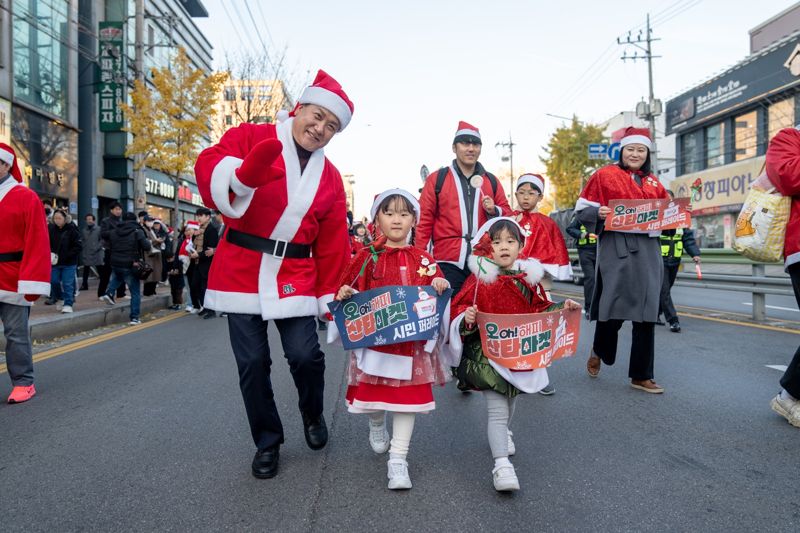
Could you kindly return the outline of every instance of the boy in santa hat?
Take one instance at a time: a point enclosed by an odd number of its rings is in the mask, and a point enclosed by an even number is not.
[[[276,124],[243,124],[228,131],[216,145],[201,152],[195,167],[198,184],[205,205],[222,213],[226,228],[224,239],[220,240],[210,272],[204,307],[228,314],[231,343],[240,374],[240,385],[256,450],[251,469],[256,478],[270,478],[277,474],[279,451],[285,436],[271,388],[268,321],[274,319],[298,394],[306,442],[314,451],[325,447],[329,436],[323,413],[323,398],[325,362],[316,331],[316,317],[327,317],[327,306],[338,289],[338,276],[349,263],[350,251],[346,212],[346,199],[340,173],[324,155],[323,147],[350,122],[354,107],[338,82],[323,71],[319,71],[312,85],[303,91],[290,117]]]
[[[49,240],[43,207],[37,195],[23,184],[14,151],[8,144],[0,143],[0,227],[4,228],[0,235],[0,320],[3,324],[6,338],[6,364],[13,387],[7,403],[19,403],[27,401],[35,395],[31,339],[28,324],[31,303],[41,296],[50,294],[50,272],[51,268]]]

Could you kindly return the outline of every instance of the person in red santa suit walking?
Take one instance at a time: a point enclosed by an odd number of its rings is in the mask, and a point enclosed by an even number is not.
[[[532,258],[538,260],[544,269],[545,273],[540,282],[546,293],[548,299],[552,300],[550,292],[553,280],[572,280],[572,270],[565,242],[558,225],[549,217],[537,211],[537,207],[543,196],[545,187],[544,178],[537,174],[523,174],[518,180],[515,195],[519,209],[514,211],[514,217],[526,233],[525,247],[520,253],[520,258],[525,259]],[[551,382],[538,392],[545,396],[554,394],[555,389]]]
[[[478,162],[481,153],[482,143],[478,128],[462,121],[458,126],[453,142],[452,149],[456,156],[451,165],[431,174],[426,180],[421,193],[420,202],[421,214],[415,237],[416,246],[425,250],[430,250],[456,295],[470,273],[467,264],[470,252],[470,242],[478,228],[491,218],[510,214],[511,210],[501,183]]]
[[[6,364],[13,388],[8,398],[8,403],[19,403],[27,401],[35,395],[31,339],[28,324],[30,307],[39,297],[50,293],[50,272],[51,268],[49,238],[43,207],[37,195],[23,184],[13,148],[4,143],[0,143],[0,226],[3,230],[0,234],[0,320],[3,324],[6,341]]]
[[[229,130],[216,145],[202,151],[194,168],[204,204],[222,213],[227,230],[217,249],[210,271],[204,307],[228,314],[231,345],[239,369],[240,385],[256,450],[251,469],[256,478],[271,478],[277,473],[280,446],[285,440],[270,381],[270,356],[267,329],[269,319],[275,322],[298,394],[306,442],[315,451],[327,445],[328,432],[323,413],[323,398],[325,362],[316,331],[316,317],[329,318],[327,303],[333,300],[339,276],[350,260],[345,194],[340,173],[325,156],[322,148],[350,122],[354,107],[338,82],[320,69],[312,85],[304,90],[289,118],[276,124],[243,124]]]
[[[581,192],[575,207],[576,216],[589,232],[598,235],[597,270],[593,297],[589,308],[591,320],[597,321],[592,348],[587,364],[587,371],[591,377],[598,377],[602,363],[613,365],[616,359],[618,332],[624,321],[632,321],[632,340],[630,353],[629,374],[632,388],[653,394],[663,393],[664,389],[654,381],[654,328],[658,315],[663,272],[660,244],[660,232],[621,232],[604,230],[604,223],[611,210],[608,205],[611,200],[632,199],[669,199],[666,189],[651,172],[650,160],[652,144],[649,129],[628,127],[620,142],[621,150],[619,163],[605,166],[595,172]]]

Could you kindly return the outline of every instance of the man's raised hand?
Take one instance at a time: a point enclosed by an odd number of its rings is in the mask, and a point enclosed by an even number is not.
[[[252,188],[257,188],[267,184],[277,179],[283,175],[283,171],[272,164],[280,157],[282,150],[282,143],[276,139],[267,139],[255,145],[246,156],[242,164],[236,171],[236,175],[240,182],[246,186]]]

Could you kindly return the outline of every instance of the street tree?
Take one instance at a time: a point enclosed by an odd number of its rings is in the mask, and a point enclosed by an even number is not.
[[[559,128],[552,134],[547,147],[542,149],[548,154],[540,159],[546,165],[548,178],[554,184],[556,191],[555,202],[559,209],[563,209],[574,206],[583,186],[593,171],[608,162],[604,160],[593,160],[588,157],[588,144],[603,142],[604,138],[603,130],[596,125],[583,123],[574,115],[571,124]]]
[[[207,143],[211,132],[211,119],[218,92],[227,77],[225,73],[208,74],[192,65],[183,48],[179,48],[170,65],[151,70],[150,84],[136,79],[131,95],[131,103],[122,105],[128,123],[124,129],[133,135],[133,139],[126,148],[126,156],[138,155],[137,168],[146,167],[165,173],[173,182],[175,187],[174,205],[176,224],[178,220],[179,208],[178,188],[181,177],[191,173],[200,149]]]

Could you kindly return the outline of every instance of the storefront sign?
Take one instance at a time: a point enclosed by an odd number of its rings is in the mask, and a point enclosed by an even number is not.
[[[99,41],[100,45],[99,68],[100,82],[98,87],[99,91],[99,121],[100,131],[108,132],[113,131],[120,131],[123,126],[123,114],[120,104],[124,99],[125,80],[123,60],[124,44],[123,22],[104,21],[99,23]]]
[[[11,144],[11,102],[4,99],[0,98],[0,143]]]
[[[190,203],[197,206],[202,206],[204,205],[201,197],[199,193],[193,191],[189,186],[184,184],[178,187],[178,198],[182,201]]]
[[[170,199],[175,199],[175,187],[173,184],[161,181],[148,177],[146,179],[146,193]]]
[[[685,198],[678,198],[674,200],[664,199],[642,200],[610,200],[608,206],[613,211],[605,223],[605,230],[610,231],[630,232],[659,231],[670,229],[687,228],[691,226],[691,214],[688,210],[689,200]]]
[[[671,181],[670,188],[677,198],[687,197],[691,199],[693,213],[695,216],[721,212],[720,207],[727,206],[740,207],[743,202],[750,185],[758,176],[763,166],[765,157],[761,156],[754,158],[723,166],[684,175]]]
[[[443,314],[447,306],[452,290],[448,289],[439,296],[431,286],[386,286],[379,288],[354,294],[351,298],[341,302],[332,302],[328,304],[341,337],[345,349],[352,349],[431,339],[438,336]]]
[[[710,116],[787,88],[792,85],[800,84],[800,69],[792,67],[798,60],[798,44],[800,40],[799,36],[736,66],[725,73],[666,103],[666,135],[679,131],[687,130]]]
[[[479,329],[483,352],[492,362],[513,370],[530,370],[547,367],[555,360],[573,355],[578,347],[582,312],[578,310],[562,310],[535,314],[501,314],[477,313],[477,324]]]

